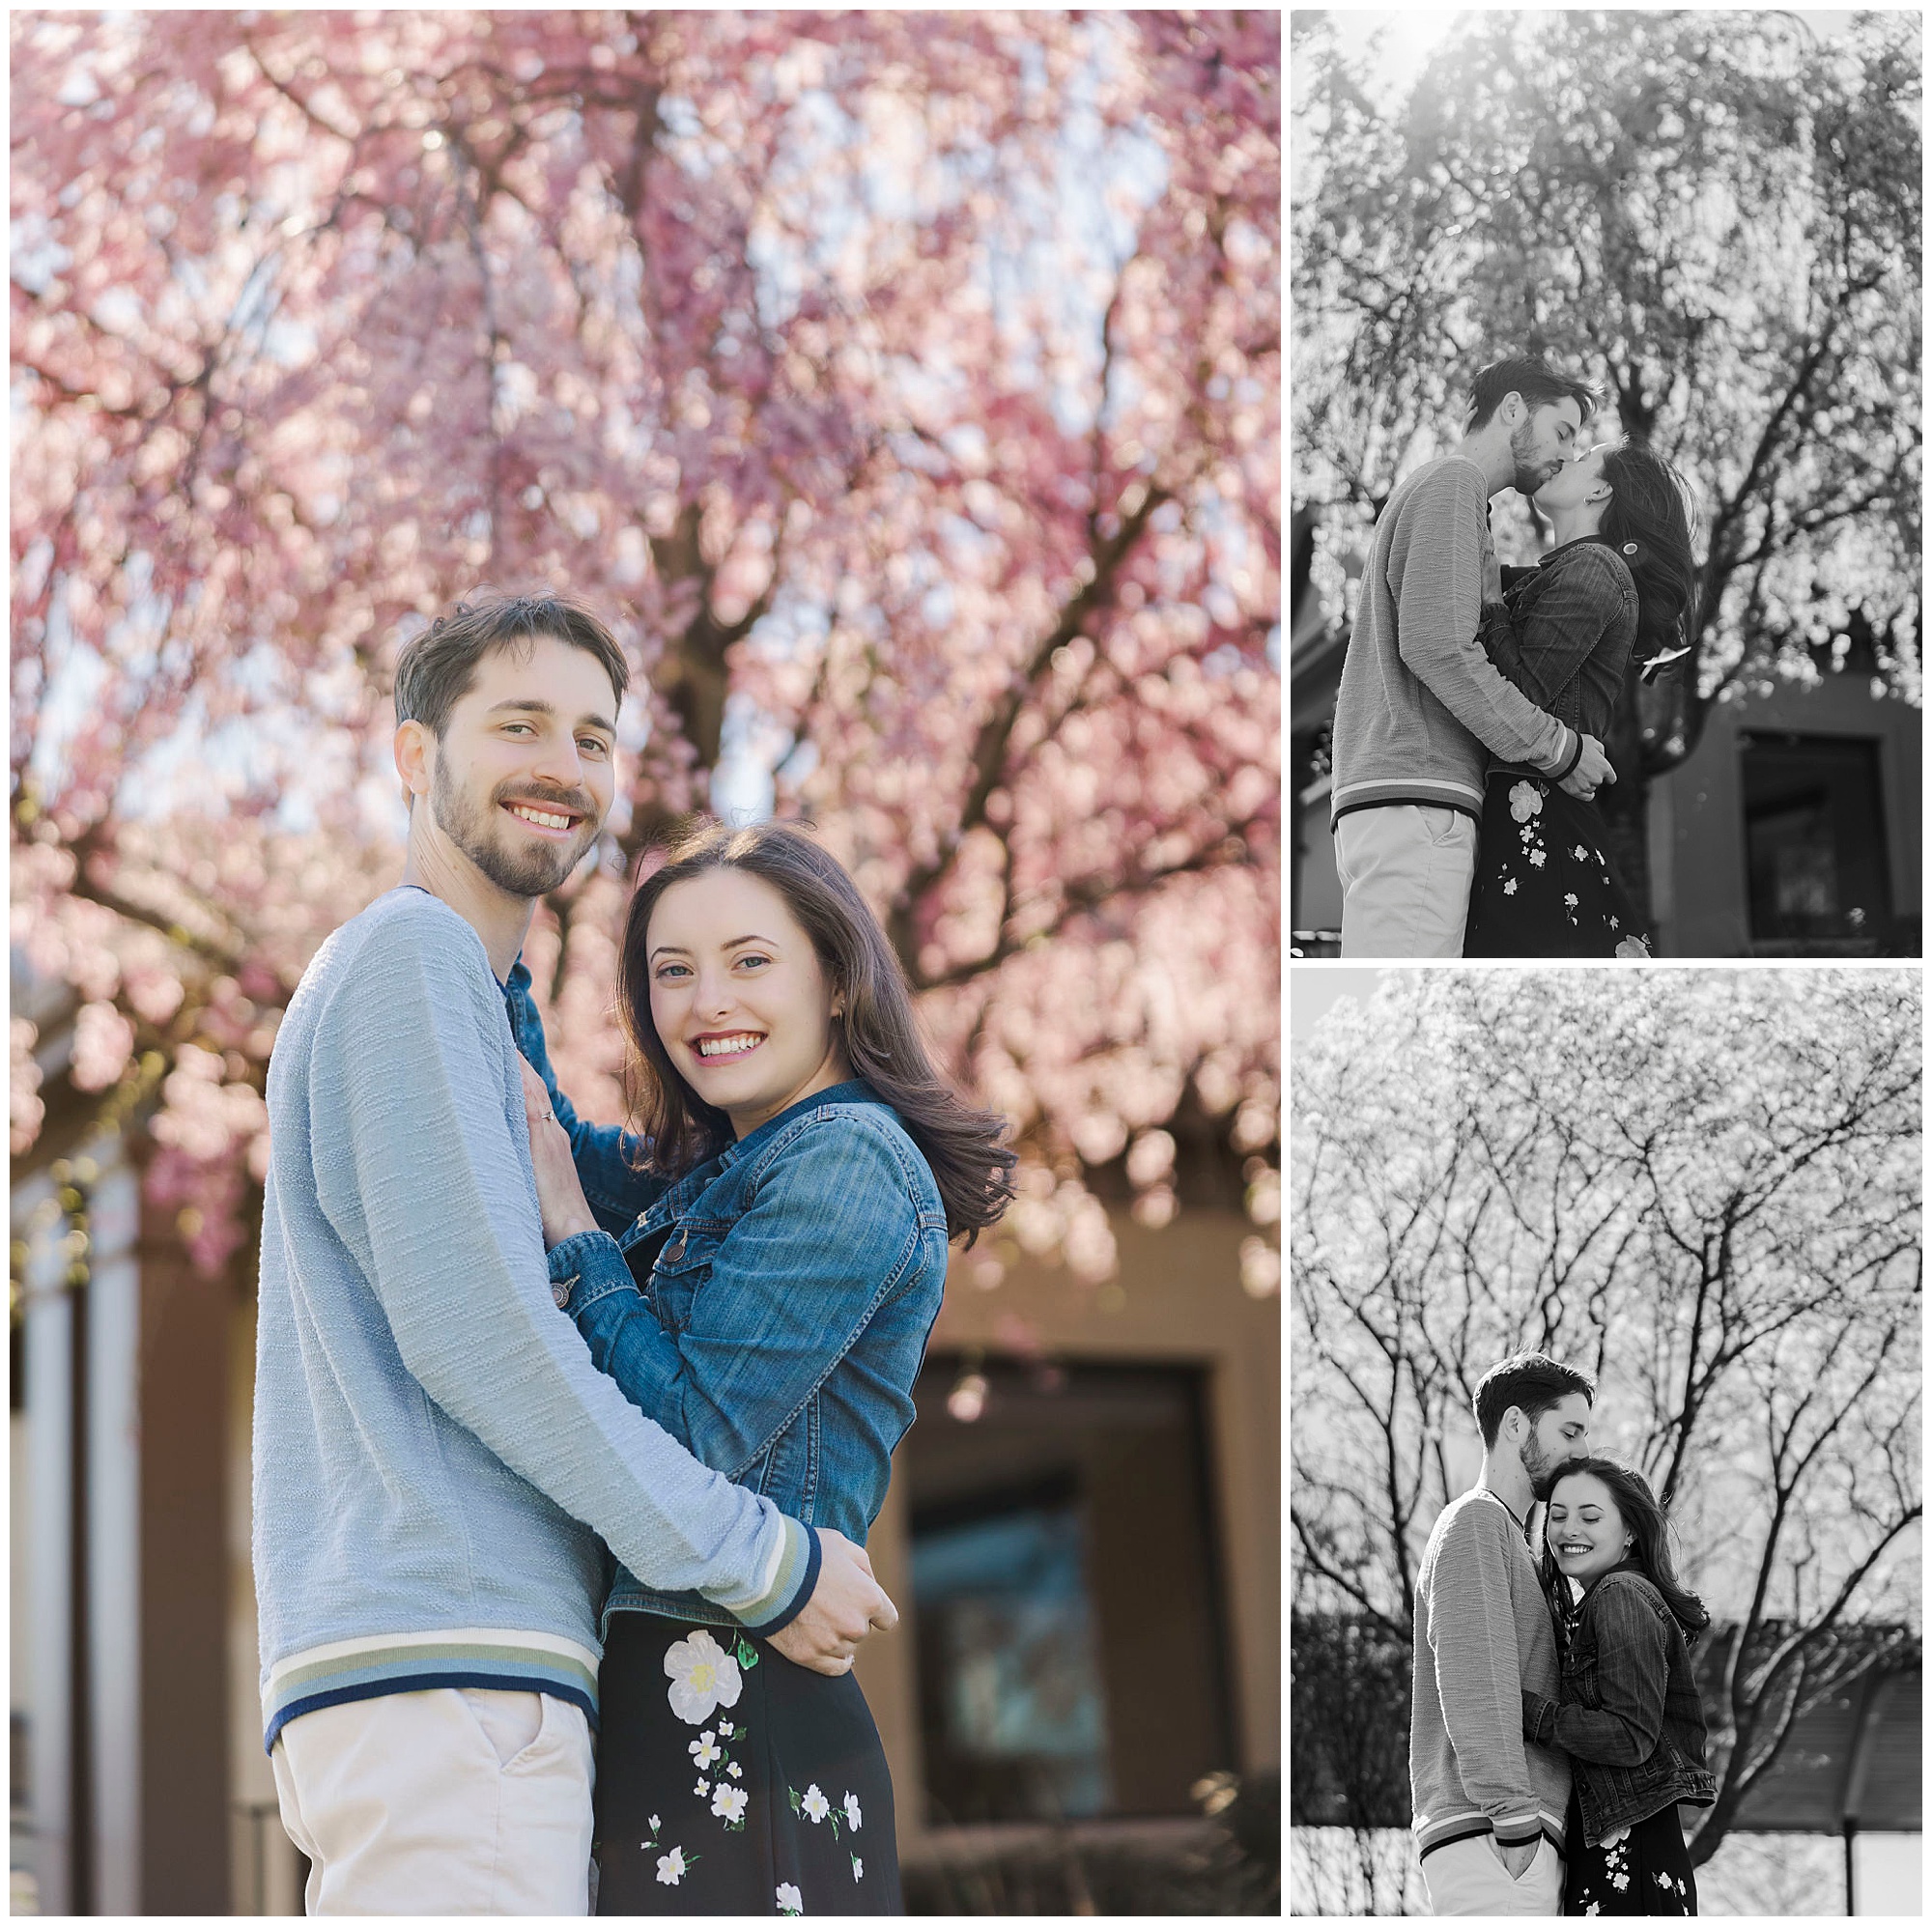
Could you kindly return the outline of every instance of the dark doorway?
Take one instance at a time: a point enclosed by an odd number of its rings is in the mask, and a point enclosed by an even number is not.
[[[1741,739],[1752,947],[1762,952],[1879,953],[1889,944],[1892,920],[1877,740],[1748,732]]]

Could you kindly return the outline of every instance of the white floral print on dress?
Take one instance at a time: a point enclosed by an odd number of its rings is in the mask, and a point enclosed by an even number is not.
[[[1503,885],[1503,894],[1508,895],[1514,895],[1518,891],[1518,883],[1516,878],[1508,878]]]
[[[701,1733],[699,1739],[691,1742],[688,1748],[700,1770],[708,1769],[711,1764],[724,1756],[723,1749],[716,1743],[715,1735],[709,1731]]]
[[[677,1885],[688,1868],[681,1848],[674,1847],[669,1854],[659,1857],[657,1864],[657,1882],[669,1885]]]
[[[860,1802],[856,1795],[849,1790],[845,1795],[842,1801],[848,1825],[853,1831],[861,1829],[862,1822]]]
[[[1529,860],[1532,865],[1540,868],[1544,866],[1546,860],[1546,853],[1541,847],[1530,851]]]
[[[851,1855],[851,1862],[854,1881],[862,1881],[864,1874],[864,1866],[863,1859],[857,1855]]]
[[[1518,782],[1510,790],[1508,800],[1513,818],[1520,824],[1541,812],[1543,805],[1542,795],[1534,784],[1525,779]]]
[[[673,1713],[685,1722],[701,1725],[717,1707],[736,1705],[743,1687],[737,1659],[719,1645],[710,1632],[701,1629],[668,1648],[663,1661],[666,1674],[672,1682],[667,1694]]]
[[[779,1912],[782,1914],[803,1916],[802,1895],[797,1885],[790,1883],[780,1883],[776,1889],[776,1901]]]
[[[734,1824],[741,1822],[748,1803],[749,1796],[743,1789],[721,1782],[715,1789],[710,1808],[713,1813]]]
[[[1620,957],[1648,960],[1650,956],[1647,945],[1640,937],[1627,937],[1618,943],[1615,954]]]
[[[831,1811],[830,1802],[815,1782],[809,1786],[802,1799],[802,1807],[806,1815],[815,1824],[821,1823]]]

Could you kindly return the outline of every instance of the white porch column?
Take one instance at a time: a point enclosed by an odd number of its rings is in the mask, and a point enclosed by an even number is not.
[[[61,1286],[67,1267],[56,1232],[33,1236],[25,1279],[24,1342],[27,1448],[31,1497],[26,1536],[32,1665],[27,1696],[30,1796],[39,1911],[43,1916],[71,1913],[72,1617],[72,1302]],[[24,1216],[32,1205],[22,1197],[16,1205]]]
[[[92,1243],[87,1329],[88,1517],[90,1729],[93,1792],[93,1910],[108,1916],[139,1914],[143,1910],[141,1847],[140,1512],[139,1390],[140,1280],[135,1249],[139,1218],[138,1178],[126,1165],[115,1164],[90,1187]]]

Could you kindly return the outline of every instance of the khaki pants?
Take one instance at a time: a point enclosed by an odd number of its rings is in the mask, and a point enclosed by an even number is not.
[[[587,1721],[581,1708],[544,1693],[451,1687],[391,1694],[313,1711],[293,1719],[278,1734],[271,1757],[284,1827],[312,1865],[304,1898],[308,1914],[585,1915],[588,1910],[594,1754]]]
[[[1461,957],[1474,874],[1478,825],[1472,816],[1447,807],[1389,804],[1350,811],[1334,824],[1336,868],[1345,892],[1342,925],[1342,955],[1347,958]]]
[[[1534,1859],[1519,1880],[1511,1880],[1491,1834],[1457,1841],[1430,1852],[1421,1862],[1434,1916],[1554,1916],[1560,1912],[1564,1861],[1547,1837],[1540,1840]]]

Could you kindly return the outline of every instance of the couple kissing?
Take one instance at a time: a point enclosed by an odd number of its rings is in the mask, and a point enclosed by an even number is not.
[[[1501,359],[1475,376],[1459,446],[1401,481],[1378,519],[1335,705],[1330,812],[1338,875],[1343,886],[1342,952],[1345,957],[1647,956],[1641,917],[1617,878],[1596,795],[1618,777],[1605,751],[1629,679],[1689,653],[1682,637],[1695,583],[1690,490],[1675,468],[1649,450],[1587,432],[1600,403],[1596,389],[1535,359]],[[1502,569],[1491,535],[1490,498],[1513,487],[1549,523],[1553,545],[1533,569]]]

